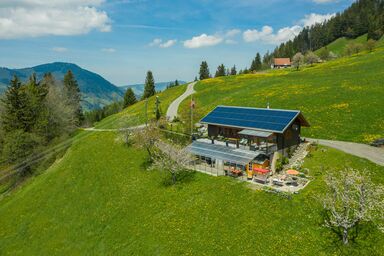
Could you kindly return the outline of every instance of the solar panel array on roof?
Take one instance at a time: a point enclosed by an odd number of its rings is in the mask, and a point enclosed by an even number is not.
[[[275,132],[282,133],[289,123],[299,115],[300,111],[290,110],[262,109],[256,108],[246,108],[238,107],[222,106],[218,106],[211,112],[201,120],[202,123],[213,124],[227,126],[231,127],[248,128],[253,129],[270,131]]]
[[[245,165],[252,161],[254,158],[260,154],[260,152],[254,151],[246,151],[235,149],[228,147],[220,145],[212,144],[204,142],[195,141],[187,147],[188,151],[193,154],[212,158],[213,159],[217,159],[231,162]]]

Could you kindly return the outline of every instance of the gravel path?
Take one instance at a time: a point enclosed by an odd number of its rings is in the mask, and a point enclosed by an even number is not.
[[[318,139],[307,138],[308,141],[313,141],[317,142],[322,145],[334,148],[353,155],[363,158],[367,159],[379,165],[384,166],[384,148],[379,148],[371,146],[364,144],[349,142],[328,140]]]
[[[181,102],[189,96],[195,93],[194,86],[196,83],[197,82],[193,82],[189,84],[185,92],[175,100],[171,103],[167,111],[166,116],[169,121],[172,121],[176,116],[177,118],[178,109]]]

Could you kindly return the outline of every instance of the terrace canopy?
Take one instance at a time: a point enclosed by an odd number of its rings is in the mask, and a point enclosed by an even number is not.
[[[260,154],[260,152],[254,151],[246,151],[220,145],[206,143],[204,142],[195,141],[187,147],[188,151],[193,154],[211,158],[212,159],[216,159],[239,164],[245,165],[249,163],[256,157]]]
[[[237,133],[240,135],[252,136],[254,137],[267,138],[269,137],[274,133],[261,131],[247,129],[245,129]]]

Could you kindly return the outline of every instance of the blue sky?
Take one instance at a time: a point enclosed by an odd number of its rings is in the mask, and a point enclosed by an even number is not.
[[[291,38],[300,31],[303,26],[323,21],[352,4],[352,0],[238,0],[234,1],[220,0],[173,1],[169,0],[154,1],[148,0],[65,0],[1,0],[0,5],[0,66],[14,68],[27,67],[49,62],[60,61],[76,63],[82,67],[98,73],[117,85],[140,83],[144,82],[146,70],[153,70],[156,81],[183,80],[192,80],[197,74],[201,60],[207,60],[212,74],[220,63],[228,66],[236,65],[239,69],[247,66],[257,52],[264,53],[282,42]]]

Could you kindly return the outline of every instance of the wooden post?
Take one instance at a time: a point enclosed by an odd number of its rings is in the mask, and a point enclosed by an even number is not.
[[[146,98],[145,105],[145,120],[146,128],[148,125],[148,118],[147,114],[148,104],[148,98]]]

